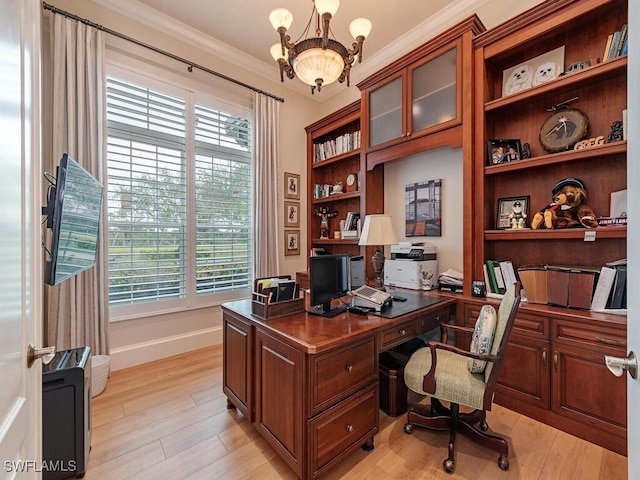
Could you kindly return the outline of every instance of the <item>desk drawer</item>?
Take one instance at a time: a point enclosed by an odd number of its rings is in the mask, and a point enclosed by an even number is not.
[[[418,321],[418,334],[426,333],[430,331],[435,328],[439,327],[441,323],[445,323],[449,321],[449,307],[437,311],[433,313],[419,318]]]
[[[314,415],[365,386],[378,377],[377,353],[376,349],[375,336],[371,336],[357,342],[323,354],[311,356],[310,367],[310,416]]]
[[[309,422],[311,458],[311,468],[314,479],[361,445],[378,431],[378,421],[379,417],[378,408],[378,384],[376,383],[318,416]]]
[[[418,320],[411,320],[386,329],[380,333],[381,342],[381,351],[389,349],[419,335]]]
[[[622,328],[618,329],[605,326],[594,325],[562,320],[554,320],[553,325],[553,336],[552,340],[557,343],[560,343],[580,348],[588,348],[606,354],[626,354],[626,329]]]

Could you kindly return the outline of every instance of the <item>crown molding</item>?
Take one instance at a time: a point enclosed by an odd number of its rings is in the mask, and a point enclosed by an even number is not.
[[[223,60],[262,77],[275,84],[280,75],[279,70],[275,65],[257,59],[169,16],[135,0],[91,0],[95,3],[126,17],[166,34]],[[491,0],[455,0],[450,6],[437,12],[409,31],[401,35],[392,43],[351,70],[350,88],[398,58],[431,39],[436,35],[475,12],[478,8]],[[322,87],[322,94],[309,96],[310,87],[301,81],[285,81],[285,87],[319,102],[323,102],[340,93],[340,88],[347,88],[342,84],[336,83]]]

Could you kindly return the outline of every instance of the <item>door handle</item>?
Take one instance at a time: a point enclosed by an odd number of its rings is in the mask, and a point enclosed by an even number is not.
[[[623,375],[624,370],[627,370],[633,379],[637,379],[638,373],[638,362],[635,354],[632,350],[626,358],[608,356],[604,355],[605,363],[610,372],[619,377]]]
[[[38,349],[34,345],[30,343],[28,347],[27,358],[27,362],[28,368],[31,368],[37,359],[42,358],[42,363],[46,365],[51,362],[56,352],[56,346],[50,346]]]

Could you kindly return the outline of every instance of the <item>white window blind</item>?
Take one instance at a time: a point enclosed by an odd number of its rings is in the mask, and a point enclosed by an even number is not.
[[[237,115],[226,114],[211,107],[194,104],[194,95],[184,89],[184,96],[174,96],[120,79],[107,77],[108,153],[109,302],[111,306],[128,305],[154,301],[185,299],[187,303],[197,296],[247,289],[250,283],[251,247],[251,164],[250,121]]]

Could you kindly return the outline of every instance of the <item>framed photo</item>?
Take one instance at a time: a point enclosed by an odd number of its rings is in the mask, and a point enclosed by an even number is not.
[[[497,210],[496,229],[515,229],[513,230],[528,228],[529,204],[529,196],[522,196],[518,197],[498,198]]]
[[[300,221],[299,212],[300,204],[296,202],[286,201],[284,202],[285,216],[285,227],[287,228],[300,226]]]
[[[522,158],[522,149],[520,139],[489,139],[487,141],[488,165],[496,165],[521,160]]]
[[[502,96],[511,95],[542,84],[555,79],[564,71],[564,64],[565,46],[562,46],[519,64],[506,69],[503,72]]]
[[[285,256],[294,255],[300,255],[300,230],[285,230],[284,234],[285,244]]]
[[[284,176],[284,180],[285,192],[284,197],[288,199],[293,199],[300,200],[300,175],[292,173],[285,172]]]

